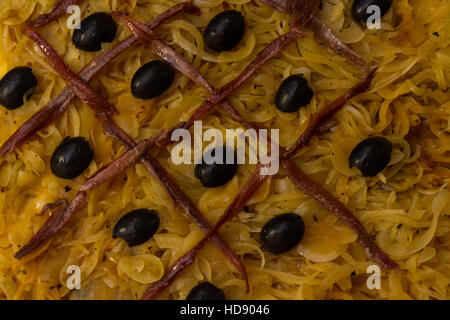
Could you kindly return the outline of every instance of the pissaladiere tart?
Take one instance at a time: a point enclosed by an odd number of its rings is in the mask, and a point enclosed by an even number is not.
[[[244,299],[449,299],[450,263],[450,46],[450,2],[435,0],[199,0],[188,2],[171,0],[4,0],[0,1],[0,299],[186,299],[203,300]],[[227,133],[233,130],[243,133],[253,132],[270,142],[271,161],[237,161],[237,150],[217,141],[211,149],[206,132]],[[191,163],[173,161],[180,144],[174,138],[180,131],[193,135],[185,147],[200,143],[200,152],[182,153]],[[380,282],[375,288],[368,283],[372,273],[379,273]],[[266,172],[276,159],[278,168],[272,175]],[[201,124],[200,136],[194,127]],[[208,154],[218,161],[207,161]]]

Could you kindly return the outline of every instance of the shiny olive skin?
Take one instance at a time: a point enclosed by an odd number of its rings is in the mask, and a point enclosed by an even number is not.
[[[93,52],[98,51],[102,49],[102,43],[106,43],[111,42],[115,39],[117,31],[117,26],[111,16],[103,12],[99,12],[91,15],[82,20],[81,23],[80,28],[75,30],[73,34],[72,41],[76,48],[84,51]]]
[[[245,20],[242,14],[235,10],[228,10],[220,13],[211,20],[204,32],[204,39],[208,48],[216,52],[230,51],[235,48],[244,36],[246,27]]]
[[[175,77],[175,71],[170,64],[165,61],[159,60],[155,60],[143,65],[135,74],[132,79],[131,85],[131,89],[133,96],[139,99],[152,99],[161,95],[169,89],[173,82]]]
[[[354,0],[351,11],[354,21],[361,21],[365,22],[375,13],[367,13],[367,10],[370,6],[375,5],[379,7],[381,12],[381,16],[384,16],[388,12],[392,5],[393,0]]]
[[[51,158],[50,165],[51,163],[51,169],[54,175],[60,178],[67,179],[74,179],[80,175],[88,168],[94,157],[94,152],[87,141],[82,137],[77,137],[75,138],[66,138],[55,150]]]
[[[292,75],[284,80],[280,86],[276,95],[275,100],[275,104],[278,109],[283,112],[290,113],[297,112],[300,108],[308,105],[313,97],[314,93],[308,85],[307,80],[301,75]]]
[[[221,186],[229,182],[236,175],[238,168],[236,157],[234,150],[224,147],[218,147],[210,151],[213,157],[218,148],[222,148],[222,152],[223,158],[222,164],[215,163],[211,164],[207,164],[205,160],[206,152],[203,158],[201,164],[197,164],[195,168],[195,177],[201,181],[202,185],[206,188],[213,188]],[[226,157],[227,152],[233,152],[233,164],[226,164],[227,155]]]
[[[6,74],[0,81],[0,104],[11,111],[20,107],[24,104],[24,98],[28,99],[32,94],[38,83],[37,79],[33,74],[31,68],[27,67],[17,67],[6,73]]]
[[[351,153],[349,157],[349,164],[350,168],[357,167],[361,172],[364,177],[370,177],[375,176],[386,168],[390,161],[393,147],[391,142],[387,139],[382,137],[373,137],[364,140],[357,145]]]
[[[223,291],[212,284],[208,282],[203,282],[192,289],[186,298],[186,300],[226,300],[226,297],[224,292]]]
[[[143,209],[137,209],[125,214],[116,224],[113,230],[113,238],[121,238],[126,241],[129,247],[133,247],[147,242],[157,231],[160,225],[160,219],[158,214],[155,210]]]
[[[274,254],[281,254],[289,251],[299,244],[304,235],[305,227],[302,217],[293,213],[286,213],[277,216],[267,222],[261,231],[260,238],[261,243],[265,249]]]

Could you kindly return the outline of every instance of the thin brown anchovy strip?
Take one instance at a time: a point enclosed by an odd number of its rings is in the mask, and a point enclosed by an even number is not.
[[[184,255],[177,260],[170,268],[165,274],[162,279],[150,285],[143,295],[140,300],[151,300],[157,297],[161,293],[175,281],[178,274],[187,269],[195,260],[197,254],[207,243],[206,237],[203,241],[191,249]]]
[[[237,215],[256,191],[264,182],[268,176],[262,176],[260,170],[262,166],[258,166],[258,168],[247,181],[243,188],[239,192],[237,196],[233,200],[232,204],[229,205],[220,220],[208,234],[195,246],[182,256],[174,263],[160,280],[150,285],[141,298],[141,300],[150,300],[155,298],[165,289],[171,285],[178,275],[182,272],[194,262],[196,254],[206,245],[210,236],[214,235],[222,225]]]
[[[87,199],[87,193],[78,193],[74,199],[71,202],[69,206],[65,205],[61,205],[57,211],[52,213],[50,217],[38,231],[19,251],[14,254],[14,258],[20,259],[35,250],[46,242],[58,232],[67,222],[72,216],[82,205],[86,203]],[[60,203],[61,199],[54,203]]]
[[[320,124],[318,128],[316,130],[316,135],[319,136],[320,136],[331,131],[331,129],[337,126],[338,124],[338,122],[334,119],[329,119],[324,122],[325,123]]]
[[[307,175],[298,168],[293,161],[284,158],[281,162],[283,168],[290,179],[302,190],[311,196],[328,209],[349,227],[356,232],[358,236],[358,240],[369,258],[380,264],[383,269],[398,269],[399,266],[385,253],[378,247],[359,220],[354,216],[352,212],[348,209],[338,200],[327,191],[323,187],[316,183]]]
[[[298,23],[303,24],[301,25],[306,26],[311,18],[312,18],[319,8],[321,0],[260,0],[263,2],[273,7],[279,11],[289,13],[294,16],[294,26]]]
[[[61,93],[28,120],[4,143],[0,149],[0,157],[2,157],[22,144],[36,132],[45,127],[57,119],[60,115],[66,111],[71,102],[76,96],[67,86]],[[88,82],[111,61],[132,45],[138,41],[137,37],[130,36],[102,53],[85,66],[79,75],[84,81]],[[189,2],[182,2],[170,8],[147,24],[149,28],[154,29],[158,27],[176,14],[182,11],[196,15],[200,14],[200,10]]]
[[[196,83],[204,87],[211,87],[201,74],[196,70],[180,55],[162,41],[157,39],[152,30],[143,23],[128,18],[128,13],[126,12],[115,11],[110,14],[121,20],[132,31],[133,35],[144,41],[149,43],[156,54],[163,58],[179,71],[181,72]]]
[[[296,38],[305,36],[305,34],[300,30],[294,27],[287,33],[272,41],[240,75],[229,83],[216,91],[216,94],[212,95],[194,114],[185,125],[185,128],[192,126],[194,122],[202,117],[213,109],[216,105],[222,101],[235,90],[244,84],[255,72],[258,69],[269,60],[276,55]]]
[[[360,69],[365,73],[370,72],[370,68],[362,57],[339,39],[326,24],[316,17],[313,16],[317,11],[320,5],[320,0],[260,0],[263,2],[273,7],[279,11],[294,14],[293,23],[300,22],[302,25],[311,27],[315,34],[322,38],[329,47],[339,55],[344,57],[347,61]]]
[[[63,227],[80,205],[87,200],[86,198],[87,190],[81,188],[75,199],[68,208],[63,208],[54,214],[44,225],[28,244],[21,249],[14,257],[20,258],[41,244]],[[170,176],[166,172],[161,170],[161,166],[153,159],[148,155],[142,159],[145,166],[161,180],[166,188],[170,187],[171,192],[168,191],[177,201],[190,210],[186,210],[187,214],[198,224],[201,229],[207,232],[212,228],[206,219],[195,207],[192,202],[186,202],[187,198],[176,185]],[[136,157],[120,158],[124,161],[116,161],[109,164],[107,168],[116,171],[123,172],[124,169],[142,158],[143,143],[135,144],[134,141],[113,122],[110,117],[102,113],[101,118],[106,129],[104,131],[125,144]],[[36,32],[32,29],[28,28],[25,33],[38,44],[47,59],[64,80],[65,80],[73,87],[69,81],[75,81],[82,82],[80,78],[74,80],[68,68],[50,45]],[[221,238],[218,234],[213,240],[224,253],[243,275],[248,286],[248,278],[246,270],[240,259],[236,256]],[[102,98],[92,93],[86,99],[88,105],[101,111],[102,109],[96,105]],[[111,177],[105,175],[106,170],[101,170],[94,175],[105,181]],[[167,132],[163,132],[161,136],[166,137]],[[155,169],[154,164],[158,165],[159,169]],[[158,138],[152,138],[151,140],[155,140]]]
[[[99,117],[106,117],[118,113],[115,107],[110,104],[101,96],[90,88],[88,84],[66,66],[55,50],[51,49],[48,44],[35,30],[28,26],[26,26],[23,33],[30,38],[38,45],[52,67],[67,82],[71,89],[84,103],[88,105],[96,112]]]
[[[192,80],[192,81],[205,88],[211,95],[218,94],[218,90],[211,85],[196,68],[195,68],[182,57],[166,44],[162,41],[157,39],[149,27],[139,21],[133,20],[128,17],[128,13],[122,12],[112,12],[112,15],[118,18],[129,27],[135,36],[151,44],[155,53],[167,61],[176,69]],[[221,107],[226,111],[231,118],[245,127],[255,129],[260,129],[256,125],[249,122],[242,118],[238,111],[226,100],[221,101]]]
[[[332,49],[339,55],[345,58],[349,62],[359,68],[365,73],[370,72],[370,68],[362,57],[354,51],[334,34],[330,28],[317,17],[313,17],[309,22],[308,26],[312,28],[314,32],[324,40],[328,46]]]
[[[316,131],[322,124],[328,120],[337,112],[342,109],[349,100],[357,95],[361,94],[367,90],[373,78],[376,68],[372,68],[369,73],[365,75],[364,79],[353,87],[343,95],[321,110],[310,122],[306,130],[296,142],[283,156],[285,158],[289,158],[295,155],[298,150],[306,146],[306,145],[314,135]]]
[[[64,15],[67,13],[67,8],[72,5],[78,5],[83,0],[60,0],[55,6],[53,10],[49,13],[40,15],[34,20],[28,22],[28,24],[34,28],[38,28],[46,25]]]
[[[205,217],[197,208],[194,204],[184,193],[171,177],[169,173],[154,159],[150,155],[145,155],[146,159],[160,175],[170,193],[174,195],[179,204],[185,211],[190,218],[206,233],[207,233],[213,228]],[[248,291],[250,287],[248,276],[246,269],[242,262],[233,252],[223,240],[217,232],[211,239],[212,239],[216,245],[225,255],[236,268],[240,271],[244,278]]]

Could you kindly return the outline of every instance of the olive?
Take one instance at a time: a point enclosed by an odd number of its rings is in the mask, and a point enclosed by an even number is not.
[[[278,109],[283,112],[290,113],[297,112],[300,108],[305,106],[309,104],[314,94],[310,87],[309,87],[306,79],[301,75],[292,75],[284,80],[278,90],[275,100],[275,104]]]
[[[230,51],[242,40],[245,34],[245,29],[246,27],[245,20],[241,13],[235,10],[228,10],[220,13],[211,20],[204,32],[204,39],[207,47],[216,52]]]
[[[379,7],[381,12],[381,16],[384,16],[389,10],[392,4],[393,0],[354,0],[351,11],[354,21],[368,21],[369,17],[373,15],[373,13],[368,13],[367,11],[369,7],[375,5]]]
[[[78,137],[74,138],[66,138],[55,150],[50,161],[52,173],[60,178],[67,179],[74,179],[80,175],[88,168],[94,157],[94,152],[87,141],[82,137]]]
[[[214,188],[223,185],[227,183],[236,175],[238,168],[235,152],[227,147],[220,147],[216,147],[203,155],[202,162],[196,165],[195,170],[195,177],[201,181],[202,185],[206,188]],[[207,161],[207,159],[215,156],[217,151],[218,153],[221,148],[222,155],[220,163],[216,163],[215,161]],[[227,160],[227,153],[233,157],[228,157],[229,159],[231,158],[233,163],[229,163]]]
[[[390,162],[392,150],[392,143],[388,139],[381,137],[373,137],[364,140],[357,145],[351,153],[349,157],[349,165],[351,169],[355,165],[362,173],[363,177],[368,177],[375,176],[383,170]]]
[[[95,13],[82,20],[79,28],[74,31],[72,39],[73,44],[80,50],[92,52],[101,50],[102,48],[101,44],[114,41],[117,31],[117,26],[111,16],[103,12]]]
[[[143,209],[137,209],[125,214],[116,224],[113,231],[113,238],[121,238],[126,241],[129,247],[137,246],[146,242],[156,233],[160,225],[160,219],[158,214],[155,210]]]
[[[223,291],[212,284],[208,282],[204,282],[191,289],[191,290],[186,299],[187,300],[226,300],[226,297],[224,292]]]
[[[131,86],[131,90],[134,97],[141,99],[152,99],[161,95],[171,87],[175,77],[175,71],[170,64],[165,61],[159,60],[155,60],[143,65],[135,74],[132,79]]]
[[[32,94],[38,83],[37,79],[33,74],[31,68],[25,67],[17,67],[6,73],[6,74],[0,81],[0,104],[6,108],[10,110],[16,109],[24,104],[24,99],[28,99]]]
[[[305,227],[303,219],[299,215],[292,213],[286,213],[277,216],[267,222],[261,231],[260,240],[264,248],[265,248],[270,252],[276,254],[282,254],[294,248],[302,239],[304,235]]]

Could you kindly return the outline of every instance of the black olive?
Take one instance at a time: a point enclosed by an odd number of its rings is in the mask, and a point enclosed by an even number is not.
[[[392,143],[388,139],[381,137],[373,137],[364,140],[357,145],[351,153],[349,157],[349,165],[351,169],[355,165],[362,173],[364,177],[368,177],[375,176],[383,170],[390,162],[392,150]]]
[[[8,72],[0,81],[0,104],[6,108],[10,110],[16,109],[24,104],[24,98],[28,99],[32,94],[38,83],[37,79],[33,74],[31,68],[25,67],[16,67]]]
[[[80,50],[92,52],[101,50],[102,48],[101,44],[114,41],[117,31],[117,26],[111,16],[104,12],[100,12],[91,15],[81,21],[80,29],[75,29],[72,39],[73,44]]]
[[[211,150],[204,154],[201,164],[197,164],[195,168],[195,177],[201,181],[202,185],[206,188],[213,188],[224,185],[230,181],[237,173],[238,167],[236,156],[234,151],[226,147],[217,147]],[[221,163],[216,163],[208,164],[205,158],[210,156],[214,157],[219,148],[221,148],[223,157]],[[227,163],[227,152],[233,155],[233,163]]]
[[[281,85],[276,95],[275,102],[276,107],[281,111],[289,113],[296,112],[301,108],[309,104],[314,94],[312,90],[308,85],[307,80],[301,75],[292,75],[284,80]]]
[[[191,289],[191,290],[186,299],[187,300],[226,300],[226,297],[224,292],[223,291],[212,284],[208,282],[204,282]]]
[[[131,86],[131,90],[134,97],[141,99],[152,99],[161,95],[171,87],[175,77],[175,71],[170,64],[165,61],[160,60],[156,60],[148,63],[139,68],[132,79]]]
[[[158,214],[155,210],[143,209],[137,209],[125,214],[116,224],[113,231],[113,238],[121,238],[126,241],[129,247],[137,246],[146,242],[156,233],[160,225],[160,219]]]
[[[60,178],[67,179],[74,179],[80,175],[88,168],[94,157],[94,152],[87,141],[82,137],[78,137],[74,138],[66,138],[55,150],[50,161],[52,173]]]
[[[276,254],[282,254],[294,248],[302,239],[304,235],[305,227],[303,219],[299,215],[292,213],[286,213],[277,216],[267,222],[261,231],[260,240],[264,248],[265,248],[270,252]]]
[[[374,13],[368,13],[367,10],[370,6],[375,5],[379,7],[381,12],[381,16],[384,16],[389,10],[392,4],[392,0],[354,0],[351,11],[354,21],[367,21],[368,19]]]
[[[214,17],[209,23],[204,33],[204,39],[207,47],[216,52],[230,51],[242,40],[245,34],[245,20],[241,13],[235,10],[228,10],[222,12]]]

